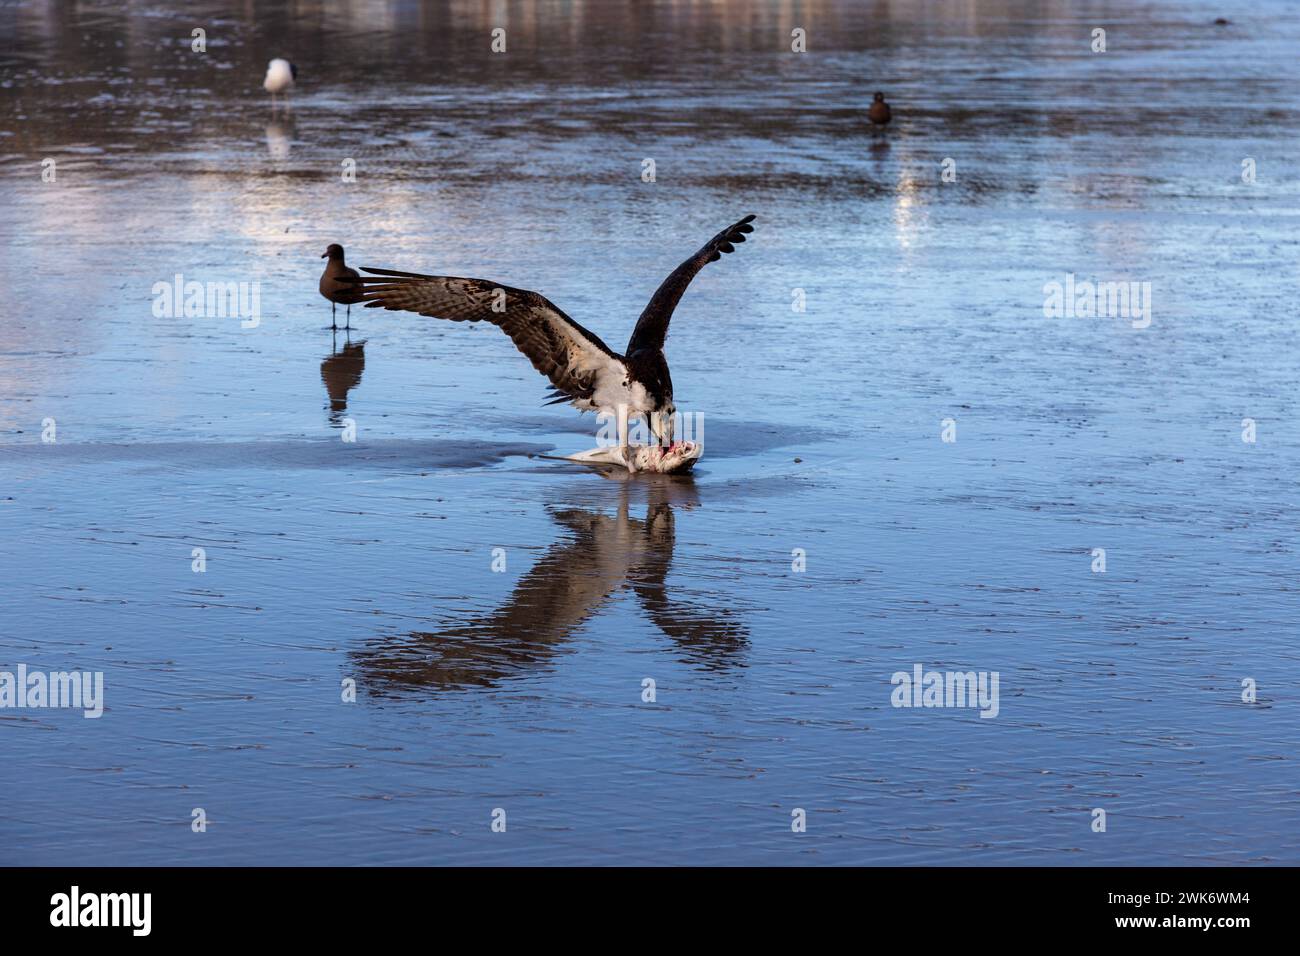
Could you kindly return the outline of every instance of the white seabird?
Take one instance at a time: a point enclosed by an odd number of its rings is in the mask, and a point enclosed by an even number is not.
[[[286,94],[294,86],[297,74],[297,67],[285,58],[275,58],[269,61],[266,75],[263,86],[272,95],[272,108],[275,108],[277,94]]]

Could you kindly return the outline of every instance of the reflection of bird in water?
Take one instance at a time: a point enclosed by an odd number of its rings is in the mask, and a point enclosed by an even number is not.
[[[285,94],[286,109],[288,104],[288,92],[294,86],[298,72],[296,66],[284,58],[274,58],[268,64],[267,72],[264,81],[264,88],[272,95],[272,112],[276,109],[278,94]]]
[[[336,328],[336,304],[347,304],[347,317],[345,328],[350,330],[350,305],[362,301],[362,294],[358,286],[347,282],[348,279],[359,279],[359,273],[346,265],[344,248],[337,243],[328,245],[326,252],[320,256],[329,260],[319,282],[319,293],[332,302],[332,328]]]
[[[553,545],[520,580],[504,605],[469,622],[434,632],[418,632],[376,639],[355,654],[373,693],[389,695],[426,686],[436,688],[487,687],[546,667],[564,643],[618,591],[629,587],[650,620],[678,646],[687,661],[708,670],[729,667],[748,644],[748,632],[732,610],[686,603],[666,588],[675,545],[674,506],[692,507],[699,502],[692,481],[652,475],[645,518],[629,516],[629,484],[622,485],[616,515],[578,508],[552,508],[551,517],[567,531],[567,537]]]
[[[266,126],[265,130],[268,152],[272,160],[278,162],[288,160],[290,156],[295,129],[292,119],[286,120],[277,120],[273,119]]]
[[[876,92],[868,112],[868,118],[873,125],[883,127],[891,121],[892,113],[890,106],[886,103],[882,92]]]
[[[365,363],[364,340],[357,343],[346,342],[342,352],[334,351],[321,362],[321,377],[329,397],[331,422],[337,422],[347,408],[348,393],[360,383]]]

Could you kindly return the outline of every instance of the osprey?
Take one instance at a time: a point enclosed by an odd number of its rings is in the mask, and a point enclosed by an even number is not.
[[[583,411],[594,411],[617,419],[619,451],[630,472],[637,470],[638,455],[628,449],[628,420],[640,417],[661,445],[672,448],[675,410],[672,384],[663,348],[673,310],[693,278],[708,263],[719,259],[753,231],[751,214],[714,236],[663,281],[638,319],[624,354],[615,353],[597,335],[580,325],[542,295],[480,279],[437,276],[362,267],[370,275],[341,281],[362,284],[361,300],[370,308],[407,311],[453,321],[488,321],[502,329],[554,387],[546,404],[566,402]]]

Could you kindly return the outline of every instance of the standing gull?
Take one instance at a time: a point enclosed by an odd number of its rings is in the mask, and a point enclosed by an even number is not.
[[[269,61],[266,75],[263,86],[272,95],[272,109],[275,109],[277,95],[283,93],[287,94],[294,84],[297,76],[297,69],[295,65],[283,58],[276,58]]]
[[[540,294],[480,279],[428,275],[362,267],[369,275],[356,280],[365,288],[361,297],[368,307],[402,310],[454,321],[487,321],[501,328],[554,387],[549,404],[568,402],[581,411],[594,411],[617,419],[619,453],[629,470],[636,471],[638,455],[629,449],[628,420],[640,417],[659,442],[659,455],[673,449],[674,417],[673,388],[663,348],[673,310],[694,277],[708,263],[719,259],[753,231],[751,214],[717,234],[678,267],[659,286],[637,322],[623,356],[613,351],[595,334],[583,327]]]
[[[359,273],[345,264],[343,246],[332,243],[321,257],[329,260],[319,282],[320,294],[332,302],[332,329],[336,329],[336,304],[348,305],[346,329],[350,329],[350,305],[363,301],[361,291],[355,283],[347,280],[360,280]]]

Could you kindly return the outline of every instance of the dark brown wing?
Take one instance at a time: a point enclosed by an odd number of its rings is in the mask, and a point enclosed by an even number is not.
[[[504,330],[537,370],[549,378],[561,400],[591,397],[600,374],[626,375],[621,356],[611,351],[600,338],[577,323],[539,294],[480,279],[428,275],[364,268],[368,275],[355,280],[363,287],[362,299],[367,307],[409,311],[427,316],[454,321],[488,321]]]
[[[734,245],[745,241],[745,235],[752,232],[754,227],[750,223],[755,219],[755,215],[749,215],[716,235],[665,279],[655,293],[638,320],[626,350],[628,357],[642,349],[659,350],[663,348],[670,320],[678,302],[695,275],[707,264],[734,250]]]

